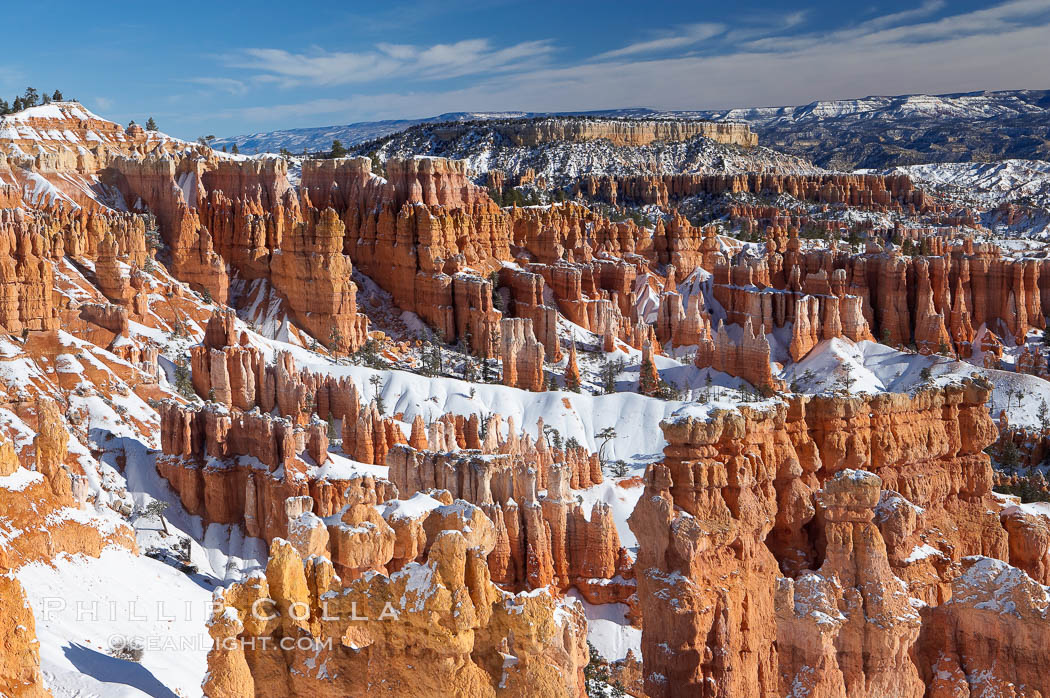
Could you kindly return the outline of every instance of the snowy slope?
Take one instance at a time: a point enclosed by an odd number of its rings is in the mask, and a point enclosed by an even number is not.
[[[56,698],[193,697],[202,695],[200,682],[206,670],[206,655],[212,644],[204,625],[210,614],[211,589],[163,563],[116,548],[109,548],[98,558],[61,556],[52,566],[37,563],[22,568],[18,574],[34,612],[42,669],[49,689]],[[145,649],[139,663],[110,656],[111,649],[138,642]]]
[[[886,172],[890,174],[906,174],[919,184],[950,194],[955,198],[972,201],[987,206],[995,206],[1005,202],[1019,202],[1046,207],[1050,205],[1050,162],[1038,160],[1011,160],[991,163],[940,163],[897,167]]]
[[[1038,414],[1044,401],[1050,406],[1050,382],[1037,376],[1006,370],[984,368],[971,363],[934,355],[928,356],[897,351],[888,346],[868,341],[854,342],[838,338],[821,342],[798,363],[785,369],[781,376],[807,393],[842,390],[844,386],[844,366],[850,366],[851,393],[909,392],[923,384],[940,385],[968,376],[982,376],[992,384],[993,390],[988,405],[989,413],[996,419],[1002,411],[1006,413],[1010,424],[1036,428],[1041,427]],[[929,369],[929,379],[923,379],[923,369]]]
[[[1003,118],[1024,115],[1042,115],[1048,106],[1039,102],[1047,97],[1044,91],[1001,91],[994,92],[956,93],[937,95],[917,94],[893,96],[870,96],[862,98],[824,101],[817,101],[800,106],[752,108],[700,112],[709,118],[719,118],[764,125],[789,123],[796,124],[848,118],[884,121],[921,118],[942,120]]]

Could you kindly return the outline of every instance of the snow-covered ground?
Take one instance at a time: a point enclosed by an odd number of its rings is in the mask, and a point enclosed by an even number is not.
[[[615,661],[624,658],[629,650],[633,651],[635,658],[641,659],[641,629],[631,626],[626,617],[628,606],[619,603],[594,605],[589,603],[575,590],[570,590],[567,595],[576,599],[583,607],[588,620],[588,640],[603,657],[610,661]]]
[[[978,211],[981,225],[995,235],[991,238],[977,237],[1001,243],[998,237],[1036,239],[1044,242],[1050,239],[1050,162],[1039,160],[1008,159],[996,162],[931,163],[927,164],[902,166],[883,171],[884,174],[907,174],[918,185],[960,206],[968,206]],[[1008,219],[996,208],[1003,204],[1017,204],[1012,219]]]
[[[904,392],[923,381],[922,372],[924,368],[930,369],[931,377],[938,358],[901,352],[885,345],[869,341],[853,342],[843,338],[834,338],[820,343],[797,363],[786,367],[781,376],[790,384],[795,384],[801,392],[816,393],[827,391],[845,390],[851,393]]]
[[[897,167],[888,172],[896,174],[907,174],[918,184],[962,198],[968,198],[988,206],[994,206],[1004,202],[1024,201],[1037,205],[1050,205],[1050,162],[1038,160],[1025,160],[1012,159],[996,162],[938,163]]]
[[[212,587],[147,556],[137,556],[122,548],[108,547],[99,558],[61,555],[50,566],[39,562],[19,569],[18,576],[33,609],[40,648],[42,670],[49,689],[56,698],[136,698],[144,696],[155,698],[193,697],[202,695],[201,682],[206,670],[206,656],[212,644],[205,625],[211,610]],[[139,662],[113,656],[115,650],[131,643],[144,649]]]
[[[921,385],[943,385],[963,377],[982,376],[994,387],[988,405],[989,412],[995,419],[1005,410],[1010,424],[1034,428],[1042,427],[1040,415],[1043,403],[1050,405],[1050,381],[1033,375],[975,365],[969,361],[961,361],[936,355],[928,356],[898,351],[882,344],[866,341],[855,343],[845,339],[824,340],[798,363],[785,368],[781,377],[805,393],[845,390],[848,381],[850,393],[909,392]],[[979,363],[980,356],[970,360]]]

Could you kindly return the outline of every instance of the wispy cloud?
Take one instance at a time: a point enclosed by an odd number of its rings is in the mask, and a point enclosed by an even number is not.
[[[877,17],[867,22],[862,25],[872,29],[893,26],[921,18],[927,17],[940,10],[946,5],[945,0],[926,0],[919,6],[906,10]]]
[[[551,40],[527,41],[503,48],[494,48],[488,39],[468,39],[452,43],[427,46],[381,43],[374,50],[363,52],[331,52],[319,50],[309,53],[294,53],[283,49],[253,48],[227,58],[227,64],[231,67],[252,71],[254,80],[289,87],[306,85],[327,86],[368,82],[395,77],[414,79],[445,79],[535,67],[544,63],[555,50]]]
[[[716,36],[725,32],[725,25],[716,23],[697,23],[683,26],[676,31],[668,33],[660,37],[630,44],[621,48],[599,54],[594,58],[599,59],[615,58],[642,54],[648,54],[689,47]]]
[[[242,95],[248,93],[249,87],[244,81],[232,78],[218,77],[198,77],[186,79],[186,82],[203,86],[211,89],[228,93],[232,95]]]
[[[979,10],[948,15],[927,21],[913,21],[934,14],[946,5],[939,0],[929,0],[918,7],[906,11],[879,16],[855,25],[828,32],[769,36],[744,44],[746,49],[781,52],[804,50],[818,42],[838,44],[844,52],[856,53],[913,43],[946,42],[971,36],[995,36],[1030,27],[1047,24],[1050,19],[1050,0],[1014,0]],[[1008,53],[1012,47],[1004,41],[993,54]]]

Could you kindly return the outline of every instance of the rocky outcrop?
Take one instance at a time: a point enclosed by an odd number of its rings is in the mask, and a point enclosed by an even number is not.
[[[249,535],[270,538],[287,535],[286,500],[290,497],[308,496],[314,498],[319,516],[330,516],[342,511],[352,493],[348,489],[353,480],[309,476],[327,450],[326,437],[327,425],[318,421],[302,426],[293,425],[289,420],[256,412],[231,411],[214,404],[198,408],[186,407],[171,401],[161,405],[161,437],[163,456],[157,459],[157,471],[167,479],[187,510],[210,523],[241,524]],[[396,489],[385,480],[366,480],[378,502],[396,495]]]
[[[910,603],[907,586],[893,575],[879,529],[872,521],[874,509],[880,500],[881,482],[876,474],[846,469],[827,481],[819,495],[827,544],[824,563],[818,571],[802,573],[797,579],[780,578],[775,592],[777,644],[780,672],[779,695],[838,696],[923,696],[925,687],[911,656],[919,636],[920,617]]]
[[[817,203],[840,204],[852,207],[915,214],[949,209],[913,185],[907,175],[801,174],[770,173],[739,174],[684,174],[605,176],[589,186],[588,195],[603,198],[614,204],[624,199],[643,204],[667,205],[670,201],[700,194],[716,195],[746,193],[761,195],[787,194],[796,198]]]
[[[531,320],[522,318],[502,319],[500,327],[502,370],[502,381],[504,385],[532,391],[541,391],[545,389],[545,380],[543,367],[544,355],[544,346],[534,338]]]
[[[33,442],[35,452],[36,468],[45,478],[54,494],[61,500],[72,500],[72,494],[70,474],[65,462],[68,451],[69,434],[64,425],[62,418],[54,401],[41,397],[36,402],[37,422],[37,432]]]
[[[780,383],[774,379],[770,362],[770,346],[760,327],[756,334],[749,317],[744,324],[740,342],[736,343],[729,337],[724,325],[720,325],[712,337],[710,321],[705,319],[700,333],[694,363],[699,368],[711,368],[744,379],[760,389],[773,389]]]
[[[929,247],[938,254],[905,256],[892,246],[886,251],[874,244],[862,254],[847,254],[834,248],[801,251],[795,232],[771,242],[769,254],[749,281],[759,287],[835,295],[840,301],[840,319],[844,337],[849,327],[860,328],[861,314],[875,337],[891,345],[914,345],[923,353],[947,352],[970,357],[976,341],[975,328],[1020,340],[1030,329],[1044,327],[1043,311],[1043,261],[1005,259],[997,246],[974,244],[970,238],[953,245],[937,244]],[[733,303],[734,289],[726,289],[718,299],[754,315],[759,304]],[[860,307],[851,306],[847,313],[843,301],[851,296],[860,298]],[[771,315],[778,320],[781,315],[774,304]]]
[[[0,565],[0,631],[2,635],[0,642],[0,694],[14,698],[40,698],[51,695],[46,688],[40,669],[39,644],[36,638],[33,613],[25,598],[23,590],[18,580],[7,572],[6,568]]]
[[[1045,669],[1045,647],[1050,635],[1050,592],[1022,571],[999,560],[985,557],[969,557],[962,561],[963,572],[953,581],[950,600],[924,613],[920,649],[928,695],[936,697],[966,695],[1047,695],[1050,686]]]
[[[390,450],[386,458],[391,478],[404,498],[416,492],[449,491],[451,495],[480,506],[494,525],[495,544],[487,560],[494,581],[509,589],[532,589],[550,585],[565,589],[575,586],[591,603],[625,602],[633,592],[631,560],[621,545],[608,505],[595,503],[589,516],[571,494],[569,487],[587,488],[602,480],[596,456],[546,448],[542,438],[534,448],[526,434],[508,452],[489,457],[473,451],[442,453],[419,451],[403,445]],[[538,487],[547,490],[537,497]]]
[[[991,385],[970,380],[917,394],[797,398],[763,413],[743,408],[731,413],[690,407],[661,425],[668,443],[664,462],[648,468],[645,492],[628,522],[640,543],[635,570],[643,629],[644,682],[647,695],[677,695],[713,682],[724,695],[775,695],[799,684],[815,695],[920,694],[929,664],[909,658],[920,652],[918,607],[942,605],[950,597],[964,556],[977,554],[1019,561],[1039,574],[1046,555],[1038,532],[1008,534],[1014,523],[1001,524],[991,487],[991,465],[982,449],[995,439],[995,428],[983,407]],[[1011,535],[1031,536],[1032,545],[1007,545]]]
[[[52,263],[45,253],[45,239],[28,226],[20,224],[18,212],[0,211],[0,326],[9,334],[20,334],[25,330],[51,330],[58,326],[57,310],[54,306],[52,292],[54,284]]]
[[[991,495],[992,473],[990,461],[983,449],[995,439],[996,429],[984,407],[991,386],[981,381],[966,381],[937,390],[922,391],[915,395],[887,394],[848,399],[813,397],[805,407],[805,419],[822,465],[817,477],[827,477],[844,468],[865,469],[880,475],[884,488],[900,495],[902,502],[891,496],[879,507],[876,519],[883,533],[894,574],[908,582],[910,595],[930,604],[941,603],[950,592],[951,571],[944,563],[958,560],[967,555],[984,555],[1009,560],[1008,537],[1000,522]],[[814,555],[819,554],[822,542],[814,540]],[[930,553],[914,556],[915,549]]]
[[[367,337],[368,319],[357,312],[356,286],[351,279],[352,267],[349,257],[342,253],[344,227],[333,208],[320,211],[309,209],[304,211],[305,221],[293,224],[289,229],[285,244],[272,255],[271,276],[274,287],[285,296],[296,320],[312,335],[335,352],[344,353],[354,351],[363,345]]]
[[[0,632],[4,633],[0,644],[0,694],[14,698],[38,698],[51,695],[45,687],[43,677],[40,672],[40,651],[36,631],[36,624],[18,579],[4,571],[0,576]]]
[[[687,417],[661,424],[668,443],[665,463],[649,466],[645,478],[645,491],[628,521],[640,544],[635,569],[643,626],[642,647],[645,694],[651,696],[681,696],[707,685],[718,688],[712,695],[737,696],[773,695],[777,692],[778,673],[772,588],[779,574],[777,562],[764,543],[777,513],[777,493],[773,483],[779,468],[798,460],[785,431],[777,429],[775,416],[748,412],[717,415],[709,422]]]
[[[1050,522],[1046,517],[1026,512],[1018,506],[1009,506],[1000,513],[1000,520],[1008,535],[1010,564],[1023,570],[1035,581],[1044,585],[1050,582]]]
[[[793,360],[798,361],[820,341],[840,337],[856,341],[873,339],[865,314],[867,291],[848,283],[845,270],[835,268],[829,277],[824,270],[809,274],[803,280],[800,275],[789,274],[784,289],[773,288],[770,266],[764,261],[757,264],[744,264],[733,266],[720,262],[714,268],[712,291],[715,299],[725,311],[728,323],[744,325],[749,320],[755,328],[761,326],[763,334],[791,325],[791,339],[788,349]]]
[[[503,593],[490,580],[483,554],[458,531],[445,531],[435,539],[425,563],[412,563],[394,574],[365,576],[341,588],[333,567],[320,557],[304,561],[290,544],[279,539],[273,542],[266,574],[230,588],[225,594],[225,607],[215,613],[210,630],[214,637],[230,641],[217,642],[209,655],[209,666],[232,668],[229,675],[209,677],[203,689],[209,698],[333,694],[362,697],[383,690],[406,696],[460,695],[483,696],[508,695],[578,696],[583,690],[583,666],[587,663],[586,622],[578,605],[566,605],[547,593],[514,596]],[[264,604],[268,612],[265,621],[252,612],[252,604]]]

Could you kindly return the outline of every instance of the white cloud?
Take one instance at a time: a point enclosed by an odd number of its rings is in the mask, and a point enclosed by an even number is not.
[[[1032,26],[1047,25],[1050,13],[1050,0],[1014,0],[981,10],[945,16],[935,20],[908,24],[907,21],[931,14],[942,8],[943,4],[934,0],[911,10],[877,17],[854,26],[820,34],[813,33],[789,36],[769,36],[746,44],[745,48],[780,52],[804,50],[816,43],[831,43],[841,45],[844,52],[860,52],[885,49],[917,42],[945,42],[969,36],[995,36]],[[1005,41],[993,51],[992,57],[1012,49]]]
[[[188,82],[231,94],[232,95],[242,95],[248,92],[249,87],[244,81],[230,78],[218,77],[200,77],[187,79]]]
[[[248,49],[227,59],[227,63],[232,67],[254,71],[254,80],[289,87],[306,85],[329,86],[354,83],[366,83],[394,77],[413,79],[445,79],[525,68],[543,63],[555,49],[549,40],[528,41],[495,50],[487,39],[468,39],[448,44],[439,44],[423,47],[411,45],[380,43],[373,50],[365,52],[333,52],[293,53],[283,49],[261,48]]]
[[[725,25],[714,23],[698,23],[683,26],[677,31],[655,39],[633,43],[619,49],[609,51],[596,55],[595,59],[602,59],[641,54],[647,54],[692,46],[712,37],[724,33],[726,29]]]
[[[923,17],[926,17],[940,10],[945,6],[945,0],[925,0],[920,6],[899,12],[881,16],[864,23],[868,27],[872,29],[880,27],[887,27],[892,26]]]

